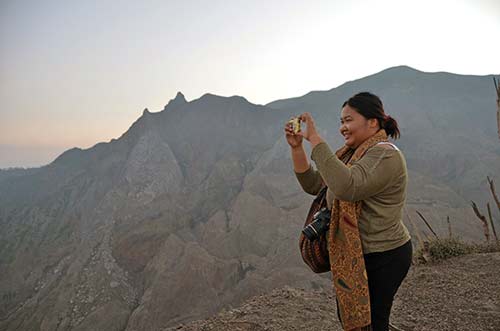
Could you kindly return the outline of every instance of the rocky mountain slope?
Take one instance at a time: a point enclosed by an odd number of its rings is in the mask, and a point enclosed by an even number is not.
[[[293,173],[290,152],[283,135],[283,123],[292,115],[304,111],[312,112],[332,149],[340,145],[336,121],[341,103],[355,91],[367,89],[379,94],[386,103],[387,111],[400,122],[403,137],[398,144],[405,154],[410,174],[408,213],[420,229],[425,229],[414,213],[417,209],[426,216],[439,234],[447,233],[446,215],[450,216],[454,233],[469,239],[481,239],[482,231],[469,205],[470,198],[483,205],[490,198],[485,177],[500,178],[500,149],[493,126],[495,99],[490,77],[423,73],[407,67],[396,67],[334,89],[265,105],[253,105],[241,96],[224,97],[208,94],[188,102],[180,92],[159,112],[144,111],[141,117],[120,137],[85,150],[75,148],[68,150],[47,166],[33,169],[0,170],[0,329],[81,330],[154,330],[209,316],[230,304],[237,305],[252,296],[288,285],[309,289],[330,288],[328,275],[312,275],[299,256],[298,237],[313,196],[303,193]],[[404,219],[410,231],[415,229]]]

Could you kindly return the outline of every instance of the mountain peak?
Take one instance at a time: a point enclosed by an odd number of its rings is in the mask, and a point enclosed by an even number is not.
[[[398,65],[400,66],[396,66],[390,67],[384,70],[384,71],[395,70],[413,71],[420,71],[407,65]]]
[[[214,94],[210,93],[206,93],[202,95],[199,99],[214,98],[222,98],[224,97]]]
[[[420,73],[424,73],[421,71],[406,65],[398,65],[400,66],[396,66],[390,67],[372,75],[371,75],[367,77],[371,77],[376,76],[380,74],[384,74],[407,75],[412,75]]]
[[[209,99],[207,100],[213,99],[226,100],[224,101],[231,100],[248,104],[250,104],[250,103],[245,97],[237,95],[229,96],[231,97],[222,96],[211,93],[206,93],[202,95],[198,100],[202,100]]]
[[[185,97],[182,92],[178,91],[174,100],[181,100],[185,102],[187,102],[185,98]]]
[[[175,108],[186,103],[188,103],[187,102],[184,95],[179,91],[176,95],[175,98],[170,100],[163,110],[165,110],[168,108]]]

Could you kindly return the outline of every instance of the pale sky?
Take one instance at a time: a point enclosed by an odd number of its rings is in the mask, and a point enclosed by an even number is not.
[[[253,103],[263,104],[279,99],[301,96],[313,90],[329,90],[347,81],[357,79],[397,65],[407,65],[422,71],[444,71],[462,74],[486,75],[500,73],[500,0],[426,0],[410,1],[398,0],[262,1],[258,0],[204,1],[111,1],[99,0],[65,1],[41,1],[0,0],[0,168],[19,166],[28,167],[48,164],[64,151],[73,147],[88,148],[99,142],[107,142],[125,132],[146,107],[153,112],[159,111],[180,90],[189,101],[208,93],[225,96],[240,95]]]

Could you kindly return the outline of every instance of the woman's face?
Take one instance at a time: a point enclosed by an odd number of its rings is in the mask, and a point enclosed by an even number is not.
[[[367,119],[359,113],[353,108],[347,105],[341,110],[341,125],[339,129],[340,133],[344,138],[344,144],[354,149],[356,148],[369,137],[377,132],[379,127],[376,119]]]

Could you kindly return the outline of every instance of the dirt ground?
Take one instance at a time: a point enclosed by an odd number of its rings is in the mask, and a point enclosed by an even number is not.
[[[399,330],[436,330],[443,331],[500,330],[500,253],[470,254],[436,263],[412,266],[407,277],[396,295],[391,315],[391,323]],[[300,330],[342,330],[338,321],[334,295],[321,290],[315,291],[286,287],[273,291],[269,294],[254,297],[238,308],[222,312],[208,319],[193,322],[164,330],[201,331],[215,330],[223,331]]]

